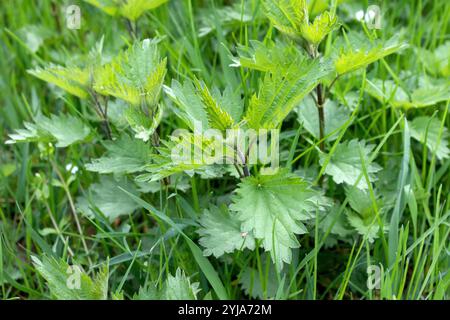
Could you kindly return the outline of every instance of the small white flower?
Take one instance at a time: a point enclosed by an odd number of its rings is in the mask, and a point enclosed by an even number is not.
[[[67,170],[65,171],[69,171],[72,175],[74,175],[78,172],[79,168],[76,166],[70,163],[68,164],[67,164],[65,168]]]
[[[365,15],[363,10],[358,10],[360,11],[357,11],[355,15],[356,19],[356,20],[361,21],[362,21]]]

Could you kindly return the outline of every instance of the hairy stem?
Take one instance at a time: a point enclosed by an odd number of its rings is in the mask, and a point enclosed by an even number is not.
[[[316,87],[317,100],[317,104],[319,120],[319,134],[320,146],[320,150],[323,151],[325,150],[324,131],[325,126],[324,107],[325,101],[323,93],[323,86],[324,85],[320,84]]]

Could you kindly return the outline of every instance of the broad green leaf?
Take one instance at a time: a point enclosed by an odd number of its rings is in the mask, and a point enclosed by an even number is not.
[[[146,11],[154,9],[169,1],[167,0],[126,0],[122,5],[119,10],[120,14],[125,17],[132,21],[136,20]]]
[[[367,40],[362,38],[362,36],[355,33],[349,33],[350,43],[351,44],[335,49],[340,51],[335,60],[335,68],[338,75],[342,75],[363,68],[376,61],[387,56],[408,47],[406,44],[399,41],[398,36],[393,37],[384,43],[378,42],[371,43]]]
[[[163,82],[166,72],[166,59],[161,59],[158,51],[157,40],[146,39],[140,42],[137,42],[110,62],[95,70],[94,75],[94,89],[101,94],[106,95],[110,95],[126,101],[134,106],[141,106],[142,102],[145,102],[149,108],[154,107],[158,102]]]
[[[292,37],[299,37],[301,26],[309,21],[308,8],[306,0],[264,0],[263,3],[266,15],[275,27],[280,31]]]
[[[142,109],[138,107],[132,106],[125,111],[125,116],[127,121],[131,128],[135,133],[135,138],[142,140],[145,142],[149,141],[153,134],[155,132],[161,121],[163,116],[163,109],[161,105],[157,105],[156,107],[152,109],[152,114],[150,115],[146,114]]]
[[[64,114],[62,115],[51,115],[50,118],[41,115],[36,118],[34,123],[24,123],[25,129],[17,129],[14,134],[9,134],[10,140],[5,142],[9,144],[20,142],[56,142],[56,147],[66,147],[77,142],[82,141],[89,135],[90,130],[79,118]]]
[[[438,81],[434,83],[427,82],[421,83],[415,89],[414,87],[410,96],[392,80],[386,80],[375,79],[371,80],[367,80],[366,91],[372,96],[384,104],[388,102],[395,107],[401,107],[406,109],[413,108],[421,108],[435,105],[440,102],[446,101],[450,99],[450,88],[448,83]]]
[[[332,69],[331,65],[326,60],[318,59],[312,60],[303,56],[302,61],[293,61],[290,67],[284,73],[276,72],[266,74],[259,90],[258,95],[254,95],[251,99],[244,118],[250,128],[257,130],[262,128],[269,129],[277,128],[288,114],[294,109],[303,98],[331,73]]]
[[[172,80],[171,87],[164,86],[164,91],[175,104],[177,108],[174,108],[174,112],[188,125],[191,130],[193,130],[196,122],[200,123],[204,129],[208,129],[209,127],[207,114],[201,98],[196,94],[196,90],[191,81],[187,80],[182,84],[175,80]]]
[[[137,172],[142,170],[147,162],[151,153],[150,147],[140,140],[132,139],[124,133],[118,140],[105,142],[105,146],[107,151],[101,158],[91,160],[93,161],[85,166],[87,170],[104,174],[113,173],[117,174],[132,173]]]
[[[179,267],[176,271],[175,276],[173,276],[170,273],[164,283],[163,287],[160,290],[157,286],[157,283],[151,283],[145,288],[140,288],[138,293],[133,295],[133,300],[197,300],[197,295],[200,290],[199,288],[199,283],[191,283],[190,280]]]
[[[327,138],[327,141],[334,141],[339,135],[339,129],[343,127],[350,115],[350,111],[345,106],[339,105],[334,101],[330,100],[326,100],[324,107],[325,125],[325,137],[334,132],[333,134]],[[308,94],[305,98],[295,110],[297,113],[299,122],[302,123],[305,129],[318,139],[320,135],[318,110],[313,99]]]
[[[198,128],[204,131],[210,128],[225,130],[241,120],[244,105],[239,92],[234,92],[230,86],[227,86],[223,92],[214,87],[210,90],[202,83],[196,80],[195,85],[187,79],[182,85],[173,79],[171,87],[164,87],[165,91],[177,107],[172,110],[193,130]]]
[[[99,182],[91,185],[86,196],[80,197],[77,200],[77,208],[84,214],[91,217],[95,216],[93,205],[97,208],[108,218],[110,222],[123,215],[127,215],[133,213],[133,211],[139,208],[138,204],[118,189],[121,188],[127,190],[134,195],[138,195],[135,185],[130,182],[125,177],[117,181],[112,177],[108,176],[101,176]]]
[[[315,18],[313,24],[308,23],[304,23],[300,26],[301,36],[310,43],[314,45],[314,46],[318,46],[327,35],[339,27],[337,16],[329,11],[325,11]]]
[[[441,137],[439,137],[441,126],[441,121],[433,116],[433,118],[426,116],[421,116],[413,119],[410,125],[411,136],[418,141],[426,145],[431,153],[436,153],[436,157],[440,160],[443,160],[450,157],[450,150],[448,144],[450,137],[448,130],[444,125]]]
[[[200,219],[201,228],[196,232],[201,236],[199,243],[205,248],[204,253],[205,256],[214,255],[215,257],[219,257],[226,253],[232,253],[233,251],[247,248],[251,250],[255,249],[255,241],[251,233],[241,231],[240,222],[236,218],[234,213],[228,211],[227,207],[221,207],[211,206],[210,209],[205,209]]]
[[[197,294],[200,290],[198,289],[199,283],[192,283],[191,285],[189,278],[180,270],[182,269],[177,269],[175,276],[169,275],[166,281],[164,294],[163,295],[163,299],[168,300],[197,300]]]
[[[364,157],[367,173],[371,182],[376,181],[375,173],[381,170],[381,167],[375,163],[369,163],[369,159],[374,146],[375,145],[366,145],[364,140],[360,141],[353,139],[353,140],[344,142],[339,144],[332,155],[328,164],[325,169],[325,173],[333,177],[333,180],[338,184],[345,183],[352,186],[356,183],[358,178],[362,176],[356,186],[360,189],[367,189],[368,187],[366,180],[363,174],[362,162],[360,156],[360,150]],[[320,164],[324,165],[326,159],[329,155],[322,153],[320,155]]]
[[[286,73],[293,64],[294,66],[296,62],[300,63],[305,59],[303,54],[298,49],[296,45],[291,43],[275,42],[268,42],[267,44],[256,40],[250,40],[250,47],[239,45],[237,49],[238,55],[237,57],[233,57],[233,64],[230,66],[237,67],[242,67],[261,71],[274,73],[279,72]]]
[[[243,111],[244,103],[240,96],[240,91],[233,91],[232,86],[227,86],[222,92],[216,87],[211,88],[211,96],[215,99],[217,103],[224,111],[230,115],[234,122],[238,123],[241,119]]]
[[[87,88],[89,83],[90,73],[89,75],[89,70],[76,67],[66,67],[51,65],[45,68],[37,68],[33,70],[28,70],[28,74],[29,73],[38,78],[42,80],[55,85],[61,88],[71,94],[76,96],[80,98],[85,98],[88,96],[88,92]]]
[[[39,273],[46,281],[51,294],[57,299],[64,300],[106,300],[108,293],[108,267],[106,266],[93,278],[89,277],[81,268],[75,265],[71,266],[63,260],[45,256],[39,258],[31,256],[34,266]]]
[[[155,9],[168,1],[169,0],[84,0],[87,2],[97,7],[106,13],[113,16],[118,15],[122,16],[132,21],[136,20],[144,13],[149,10]]]
[[[379,228],[379,224],[376,217],[376,212],[368,191],[359,189],[355,187],[346,187],[346,195],[350,205],[353,210],[351,211],[346,211],[348,221],[353,228],[360,234],[366,236],[369,242],[373,242],[378,236]],[[381,208],[382,206],[380,200],[376,198],[377,207]],[[383,231],[387,231],[386,227]]]
[[[207,87],[199,82],[197,82],[196,85],[198,93],[204,105],[208,120],[209,125],[211,128],[218,129],[224,131],[234,126],[235,122],[232,116],[220,105],[215,97],[211,93]]]
[[[119,10],[119,6],[120,2],[119,0],[84,0],[84,1],[93,5],[100,9],[106,13],[113,16],[117,14]]]
[[[285,171],[279,171],[278,174],[246,178],[240,183],[235,195],[230,209],[237,212],[237,218],[242,221],[242,232],[252,232],[255,238],[261,240],[264,248],[270,252],[272,258],[278,269],[282,268],[283,262],[290,263],[292,258],[291,249],[299,247],[299,243],[296,237],[297,234],[303,234],[307,232],[306,226],[302,222],[312,218],[327,202],[319,192],[314,190],[304,181],[298,177]]]

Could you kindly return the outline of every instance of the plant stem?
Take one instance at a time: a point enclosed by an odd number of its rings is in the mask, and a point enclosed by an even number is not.
[[[319,134],[320,146],[320,150],[323,151],[325,150],[324,131],[325,126],[324,105],[325,102],[323,94],[323,88],[322,84],[319,84],[316,88],[317,100],[317,104],[319,119]]]

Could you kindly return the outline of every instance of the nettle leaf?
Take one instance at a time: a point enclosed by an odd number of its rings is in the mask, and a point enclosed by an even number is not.
[[[325,125],[325,136],[327,136],[334,132],[332,135],[327,138],[327,141],[334,141],[340,135],[339,129],[343,127],[350,115],[350,111],[345,106],[339,105],[334,101],[330,100],[326,100],[324,107]],[[304,128],[316,138],[319,139],[319,118],[317,108],[312,97],[308,95],[305,98],[295,110],[297,113],[299,122],[303,124]]]
[[[175,174],[182,173],[186,173],[191,176],[197,173],[207,176],[217,176],[215,168],[204,156],[209,154],[208,149],[214,141],[203,136],[194,134],[190,132],[186,132],[176,137],[171,137],[172,141],[167,141],[161,140],[161,145],[158,149],[158,154],[151,154],[151,163],[145,166],[146,173],[139,175],[136,179],[140,182],[148,182],[157,181]]]
[[[176,269],[175,277],[169,274],[166,280],[162,289],[157,289],[157,283],[152,283],[146,288],[140,288],[139,293],[133,296],[133,300],[197,300],[197,295],[200,290],[199,287],[199,283],[191,283],[190,280],[180,268]]]
[[[307,41],[317,47],[327,35],[339,27],[337,16],[333,13],[326,11],[315,18],[313,23],[311,24],[307,21],[300,26],[301,35]]]
[[[205,109],[207,115],[208,121],[210,127],[224,131],[234,126],[235,122],[233,118],[227,110],[223,106],[219,105],[218,100],[214,97],[206,86],[197,81],[196,86],[197,90]],[[223,101],[223,98],[220,100]]]
[[[94,75],[94,90],[103,95],[109,95],[126,101],[134,106],[140,106],[144,100],[148,107],[154,107],[158,102],[164,79],[166,72],[166,59],[161,60],[157,46],[158,40],[146,39],[140,42],[137,42],[132,46],[110,62],[95,70]]]
[[[97,7],[106,13],[113,16],[118,15],[122,16],[132,21],[136,20],[144,13],[149,10],[154,9],[169,1],[167,0],[84,0],[87,2]]]
[[[41,115],[35,118],[35,124],[24,122],[25,129],[17,129],[14,134],[9,134],[10,140],[6,141],[7,144],[11,144],[19,142],[52,142],[56,141],[56,147],[66,147],[77,142],[83,141],[90,134],[90,129],[79,118],[64,114],[60,115],[51,115],[50,118]]]
[[[103,267],[100,272],[96,274],[94,278],[89,277],[79,266],[71,266],[63,260],[45,256],[39,258],[31,256],[34,266],[39,273],[46,281],[51,294],[57,299],[64,300],[106,300],[108,293],[108,266]]]
[[[110,176],[101,176],[99,183],[95,183],[90,186],[87,195],[82,197],[77,198],[77,208],[84,214],[90,217],[94,217],[94,207],[98,208],[109,220],[111,222],[121,216],[130,214],[135,210],[139,208],[139,205],[125,193],[119,189],[119,187],[126,190],[131,193],[138,196],[139,194],[134,184],[125,178],[123,177],[118,180]]]
[[[355,139],[338,144],[330,159],[330,160],[325,169],[325,173],[333,177],[333,180],[338,184],[345,183],[353,187],[360,175],[362,176],[356,186],[360,189],[367,189],[368,187],[366,180],[363,174],[363,170],[360,152],[363,157],[367,172],[370,182],[376,181],[375,173],[376,173],[382,169],[378,164],[369,162],[369,160],[371,153],[375,146],[373,145],[366,145],[364,140],[360,141]],[[326,160],[329,155],[322,153],[320,155],[320,164],[323,166]]]
[[[448,143],[450,136],[448,129],[444,126],[440,138],[439,136],[441,129],[441,123],[439,119],[426,116],[415,117],[411,123],[410,121],[410,126],[411,136],[418,141],[423,144],[427,146],[431,153],[436,153],[436,157],[440,160],[443,160],[450,157],[450,150],[448,146]]]
[[[113,173],[117,174],[132,173],[142,171],[150,156],[151,150],[149,146],[140,140],[132,139],[124,133],[118,140],[105,142],[105,146],[108,151],[101,158],[91,160],[93,161],[85,166],[87,170],[104,174]]]
[[[53,65],[43,68],[37,68],[33,70],[28,70],[28,73],[42,80],[57,86],[61,88],[71,94],[76,96],[80,98],[86,98],[88,95],[87,87],[89,83],[90,75],[89,70],[76,67],[65,67]]]
[[[266,15],[275,27],[280,31],[292,37],[298,37],[300,32],[301,25],[308,22],[309,17],[308,14],[308,8],[306,0],[264,0],[263,3]]]
[[[171,87],[164,86],[164,91],[175,104],[177,108],[173,108],[173,111],[193,130],[196,122],[200,123],[204,129],[209,128],[208,119],[202,100],[197,94],[193,83],[189,80],[184,81],[183,84],[175,80],[172,80]]]
[[[251,233],[243,231],[241,231],[240,221],[236,219],[235,215],[236,214],[228,211],[227,207],[221,207],[211,206],[210,209],[205,209],[200,219],[201,229],[197,230],[197,233],[201,236],[199,243],[205,248],[204,253],[205,256],[214,255],[215,257],[219,257],[226,253],[231,253],[236,250],[241,250],[247,248],[254,251],[255,245],[255,241]]]
[[[395,107],[399,107],[407,109],[412,108],[421,108],[435,105],[440,102],[446,101],[450,99],[450,88],[448,83],[436,81],[436,83],[430,82],[429,81],[420,83],[418,87],[412,89],[412,93],[409,95],[392,80],[386,80],[375,79],[371,80],[367,80],[366,92],[384,104],[388,102]]]
[[[339,53],[335,59],[335,68],[338,75],[342,75],[363,68],[376,61],[389,55],[399,51],[407,47],[407,45],[399,41],[398,36],[394,36],[385,43],[381,43],[378,41],[374,41],[374,43],[370,43],[359,34],[353,32],[349,34],[349,44],[335,49],[339,51]]]
[[[163,115],[163,109],[161,105],[157,105],[152,111],[151,115],[145,113],[141,108],[135,107],[131,107],[125,110],[125,116],[129,125],[135,133],[135,138],[143,140],[144,142],[148,141],[156,130],[160,123],[162,119]]]
[[[121,15],[127,18],[132,21],[136,20],[146,11],[154,9],[169,1],[167,0],[126,0],[124,4],[121,6],[119,11]]]
[[[182,85],[178,82],[173,80],[171,87],[164,87],[165,91],[177,107],[172,110],[192,129],[201,127],[202,131],[212,128],[223,130],[233,127],[237,122],[241,120],[243,109],[243,102],[240,96],[240,92],[233,91],[231,87],[227,86],[223,92],[214,86],[210,91],[203,82],[196,81],[194,85],[191,81],[187,80]]]
[[[267,73],[259,90],[258,95],[254,95],[251,99],[246,113],[244,117],[249,127],[256,130],[261,128],[270,129],[276,128],[307,94],[315,88],[317,84],[329,76],[332,71],[332,67],[329,61],[321,59],[312,60],[304,56],[303,59],[294,61],[285,73],[276,72],[272,73]]]
[[[280,72],[284,73],[289,70],[289,68],[297,62],[301,63],[304,59],[304,55],[299,51],[296,45],[292,43],[274,42],[270,41],[266,43],[254,40],[250,40],[250,47],[239,45],[237,49],[238,57],[232,57],[233,63],[231,66],[236,67],[243,67],[256,70],[275,73]]]
[[[84,0],[84,1],[93,5],[100,9],[106,13],[113,16],[117,14],[119,10],[119,8],[120,0]]]
[[[276,175],[271,175],[247,178],[240,183],[235,195],[230,209],[237,212],[237,218],[242,221],[242,230],[246,232],[253,232],[254,237],[262,241],[262,245],[270,254],[278,269],[282,268],[283,262],[290,263],[292,258],[291,249],[299,247],[299,243],[296,237],[297,234],[303,234],[307,232],[306,226],[301,222],[314,217],[317,211],[328,205],[327,200],[317,191],[310,188],[309,184],[298,177],[285,171],[279,171]]]
[[[379,230],[379,224],[377,220],[375,208],[371,198],[367,190],[361,190],[355,187],[347,187],[345,190],[350,206],[353,210],[346,211],[347,218],[351,226],[360,234],[367,237],[368,241],[372,243],[378,236]],[[376,199],[378,209],[382,207],[381,201]],[[387,231],[387,227],[384,227],[383,232]]]

